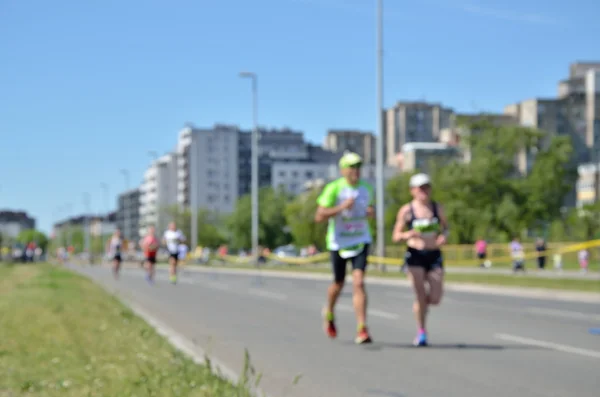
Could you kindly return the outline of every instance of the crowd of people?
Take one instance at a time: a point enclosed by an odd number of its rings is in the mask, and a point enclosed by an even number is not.
[[[146,272],[146,279],[150,284],[154,283],[155,269],[158,254],[161,244],[166,248],[168,254],[169,268],[169,279],[172,284],[176,284],[177,280],[177,267],[179,262],[187,257],[187,245],[185,244],[186,236],[177,228],[175,223],[171,222],[160,240],[156,235],[156,230],[154,226],[149,227],[146,235],[140,240],[139,244],[143,252],[144,258],[142,264],[145,268]],[[113,276],[118,279],[123,259],[123,253],[124,241],[120,230],[117,229],[107,243],[107,251],[113,266]]]

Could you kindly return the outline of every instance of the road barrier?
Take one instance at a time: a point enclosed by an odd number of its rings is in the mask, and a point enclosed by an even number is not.
[[[577,267],[577,254],[580,250],[600,247],[600,239],[583,242],[570,244],[562,243],[555,243],[542,253],[546,258],[546,267],[553,267],[553,256],[560,253],[563,265],[568,264],[570,268]],[[280,256],[272,254],[265,256],[268,260],[290,265],[302,265],[319,264],[329,261],[329,253],[325,252],[308,257],[296,257]],[[443,248],[444,262],[444,266],[455,267],[475,267],[481,265],[482,259],[472,258],[456,259],[450,258],[446,255],[448,251],[452,252],[454,246],[448,246]],[[397,257],[381,257],[373,255],[369,255],[369,262],[375,264],[397,266],[402,266],[404,263],[404,257],[405,248],[398,251],[400,255]],[[509,255],[504,254],[497,256],[490,255],[486,259],[490,261],[493,267],[508,267],[512,264],[514,259]],[[232,264],[239,264],[241,265],[254,263],[253,258],[249,256],[243,257],[228,255],[216,257]],[[527,252],[526,248],[523,260],[536,260],[540,254],[536,251]],[[502,251],[508,251],[508,245],[507,243]],[[596,255],[589,255],[593,258]]]

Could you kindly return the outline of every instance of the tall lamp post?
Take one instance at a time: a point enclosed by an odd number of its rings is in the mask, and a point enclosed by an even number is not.
[[[103,190],[104,198],[104,202],[106,214],[106,218],[105,219],[107,223],[109,219],[110,206],[109,201],[110,201],[109,196],[109,188],[107,183],[101,183],[101,189]],[[101,220],[100,228],[101,248],[101,263],[104,256],[105,245],[104,232],[104,220]]]
[[[251,78],[252,87],[253,127],[251,149],[251,200],[252,240],[252,253],[258,258],[259,255],[258,250],[259,240],[258,242],[259,217],[258,194],[259,186],[258,179],[259,181],[258,171],[259,173],[258,156],[259,147],[258,126],[257,89],[257,77],[256,73],[250,72],[240,72],[240,78]]]
[[[377,64],[377,125],[376,158],[376,219],[377,241],[376,247],[378,256],[385,257],[384,198],[384,168],[383,164],[384,148],[384,136],[383,125],[384,121],[383,112],[383,38],[383,0],[377,0],[377,48],[376,52]]]
[[[122,232],[125,239],[128,240],[129,236],[128,234],[129,228],[129,224],[130,210],[129,205],[130,205],[127,194],[123,197],[126,199],[124,203],[123,220],[123,228]],[[121,169],[120,172],[123,175],[125,183],[125,192],[128,193],[130,186],[130,177],[128,169]]]
[[[86,252],[88,256],[89,264],[93,263],[91,249],[91,242],[90,238],[91,232],[90,211],[91,213],[90,206],[90,195],[87,191],[83,195],[83,200],[85,212],[84,215],[84,221],[85,245],[84,252]]]

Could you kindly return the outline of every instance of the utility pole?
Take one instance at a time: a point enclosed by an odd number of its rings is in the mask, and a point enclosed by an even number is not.
[[[251,79],[252,85],[252,98],[253,120],[253,125],[251,149],[251,203],[252,237],[252,250],[253,254],[257,260],[260,255],[258,251],[259,241],[258,235],[259,233],[259,205],[258,201],[259,197],[259,166],[258,161],[259,143],[258,120],[257,74],[252,72],[241,72],[239,77]]]
[[[101,220],[100,232],[101,244],[101,252],[100,250],[101,258],[101,262],[104,257],[105,247],[106,247],[105,243],[104,228],[104,223],[105,219],[108,223],[109,217],[110,208],[109,199],[109,188],[107,183],[101,183],[101,188],[104,194],[104,202],[106,214],[105,218]]]
[[[377,48],[376,52],[377,68],[377,113],[376,168],[376,220],[377,240],[376,242],[377,256],[381,257],[385,256],[384,194],[384,134],[383,127],[384,119],[383,114],[384,110],[383,97],[383,0],[377,0]]]

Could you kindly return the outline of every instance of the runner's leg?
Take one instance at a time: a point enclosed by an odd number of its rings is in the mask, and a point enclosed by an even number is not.
[[[169,259],[170,265],[170,279],[172,283],[175,283],[177,279],[177,272],[176,274],[177,268],[177,259],[176,254],[172,254],[174,255],[170,255]]]
[[[428,305],[436,305],[440,304],[442,299],[443,293],[443,284],[444,274],[442,268],[436,268],[427,273],[427,280],[429,284],[429,292],[427,301]]]
[[[330,255],[334,279],[328,288],[327,295],[327,304],[324,310],[324,328],[326,333],[329,337],[334,338],[337,336],[337,330],[335,324],[334,308],[336,303],[343,288],[346,274],[346,260],[340,257],[338,251],[331,251]]]
[[[372,341],[366,323],[367,297],[364,282],[365,273],[367,264],[368,247],[365,247],[364,252],[352,259],[353,271],[353,303],[357,319],[357,335],[355,339],[355,343],[360,344],[365,343],[369,343]]]
[[[426,326],[427,300],[427,293],[425,285],[425,268],[420,266],[409,266],[409,273],[416,299],[413,305],[413,312],[415,313],[415,317],[419,333],[425,333]]]
[[[366,325],[366,314],[367,298],[365,289],[364,284],[364,271],[360,269],[354,269],[352,273],[353,283],[353,305],[355,310],[357,321],[358,326],[362,327]]]

